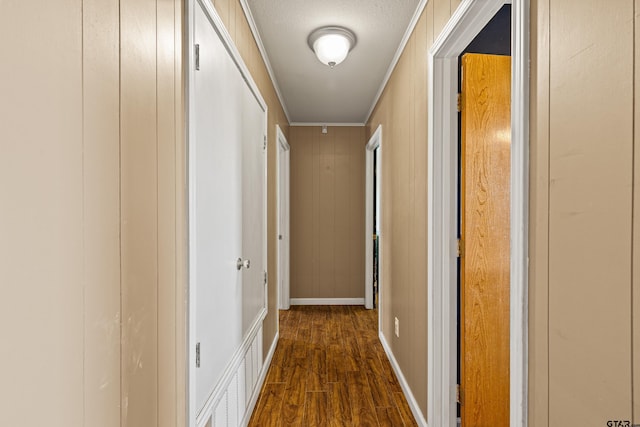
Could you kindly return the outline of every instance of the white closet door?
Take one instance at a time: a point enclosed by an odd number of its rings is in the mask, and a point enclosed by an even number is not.
[[[200,411],[206,404],[237,352],[241,350],[244,338],[260,316],[265,305],[266,237],[266,151],[264,147],[266,113],[262,104],[254,94],[235,61],[199,3],[195,9],[195,42],[199,51],[199,66],[194,75],[195,129],[190,155],[192,172],[190,218],[191,224],[191,278],[190,291],[195,293],[195,337],[200,346],[200,365],[196,370],[196,412]],[[261,367],[262,354],[256,364]]]
[[[246,333],[264,306],[264,273],[266,269],[266,231],[265,216],[266,200],[265,181],[266,151],[264,147],[265,141],[265,114],[248,86],[244,85],[242,100],[243,106],[242,157],[242,202],[243,206],[242,225],[243,234],[242,238],[243,258],[250,261],[250,268],[243,270],[243,316],[242,323],[243,334]]]
[[[242,338],[242,270],[237,270],[237,259],[242,256],[243,199],[242,194],[242,147],[241,143],[243,99],[238,97],[244,83],[235,65],[199,4],[196,8],[195,42],[199,45],[199,71],[195,71],[195,112],[196,116],[195,155],[195,182],[190,183],[195,189],[195,208],[191,208],[191,221],[195,221],[194,233],[191,237],[195,242],[195,253],[190,254],[195,264],[196,277],[192,279],[192,288],[196,293],[196,339],[200,344],[200,366],[196,372],[196,408],[200,410],[213,390]]]

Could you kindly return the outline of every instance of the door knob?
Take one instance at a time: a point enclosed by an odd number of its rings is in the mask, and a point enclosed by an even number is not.
[[[237,270],[241,270],[244,266],[245,269],[249,269],[250,267],[250,261],[249,259],[243,260],[240,258],[238,258],[237,261]]]

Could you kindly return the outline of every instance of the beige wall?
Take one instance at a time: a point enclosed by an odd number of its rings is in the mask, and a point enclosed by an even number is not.
[[[183,381],[177,374],[184,371],[184,362],[176,352],[180,348],[184,324],[176,313],[182,309],[181,257],[182,207],[182,120],[180,56],[181,12],[180,1],[130,1],[68,0],[54,4],[13,1],[0,3],[0,29],[3,69],[0,81],[0,202],[0,282],[2,289],[0,311],[2,346],[0,353],[0,425],[102,426],[179,425],[184,413]]]
[[[286,137],[289,131],[289,124],[283,109],[280,103],[257,45],[253,36],[239,0],[215,0],[214,5],[232,38],[268,106],[267,134],[268,144],[267,150],[268,160],[267,195],[268,201],[267,214],[268,284],[268,313],[263,325],[264,355],[268,352],[277,330],[278,313],[277,306],[277,250],[276,176],[275,171],[277,150],[276,131],[275,125],[279,125]]]
[[[158,425],[167,427],[184,424],[184,373],[185,323],[184,317],[185,255],[185,149],[183,131],[181,56],[182,7],[180,0],[120,0],[120,133],[121,227],[121,331],[122,337],[121,384],[122,426]]]
[[[328,127],[327,134],[321,134],[321,127],[294,127],[290,128],[291,164],[291,239],[290,298],[364,298],[365,179],[365,127]]]
[[[561,0],[531,0],[531,127],[530,216],[529,421],[531,426],[604,425],[611,419],[631,420],[632,384],[637,394],[640,384],[640,340],[637,336],[632,354],[632,323],[640,331],[640,301],[636,269],[640,262],[640,240],[633,207],[638,201],[637,165],[640,157],[634,149],[634,127],[640,117],[634,107],[638,54],[634,54],[634,23],[639,26],[633,2],[619,0],[608,2],[568,2]],[[426,98],[426,48],[431,46],[459,2],[446,0],[430,1],[368,124],[369,136],[381,122],[383,126],[383,239],[384,303],[383,331],[423,411],[426,405],[426,332],[421,326],[397,338],[391,333],[393,316],[426,326],[426,242],[424,226],[426,219]],[[636,398],[636,414],[640,414],[640,401]]]
[[[426,232],[427,220],[427,124],[427,66],[426,49],[433,39],[434,5],[449,13],[449,4],[432,0],[427,5],[367,125],[368,137],[382,124],[382,167],[381,258],[382,330],[422,411],[426,414],[427,398],[427,379],[426,370],[427,336],[426,332],[427,318],[427,236]],[[400,321],[400,338],[394,335],[394,316]]]
[[[531,165],[530,372],[530,425],[605,425],[609,419],[631,420],[632,399],[632,278],[638,261],[633,259],[638,241],[633,224],[634,178],[637,160],[634,156],[634,2],[620,1],[575,3],[558,0],[532,1]]]

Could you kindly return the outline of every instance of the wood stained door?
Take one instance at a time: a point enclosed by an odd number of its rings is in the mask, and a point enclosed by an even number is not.
[[[477,54],[465,54],[462,61],[461,188],[461,255],[460,259],[461,337],[461,414],[463,427],[509,427],[509,353],[510,215],[510,98],[511,62],[508,56]]]

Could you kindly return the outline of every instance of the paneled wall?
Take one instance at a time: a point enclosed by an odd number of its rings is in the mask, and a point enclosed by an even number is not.
[[[431,0],[427,5],[367,125],[369,137],[381,123],[383,127],[382,152],[381,260],[383,264],[381,268],[382,331],[422,411],[426,415],[427,403],[427,336],[426,332],[427,318],[427,149],[427,63],[426,50],[433,40],[434,6],[438,6],[449,13],[449,2],[439,5],[437,1]],[[400,321],[400,337],[394,335],[394,316]]]
[[[531,161],[530,374],[530,426],[577,425],[606,425],[608,420],[632,420],[632,374],[637,371],[638,351],[632,352],[632,319],[637,323],[638,301],[632,304],[633,288],[637,288],[638,244],[633,205],[638,199],[636,177],[634,98],[635,83],[634,34],[634,2],[618,0],[604,3],[591,1],[575,4],[558,0],[532,0]],[[632,369],[632,354],[636,357],[636,366]]]
[[[184,424],[185,356],[185,279],[186,205],[184,119],[182,96],[182,2],[161,0],[120,0],[120,141],[121,219],[121,324],[122,344],[121,377],[121,426],[179,426]]]
[[[640,423],[640,338],[639,243],[636,209],[640,200],[635,126],[640,118],[637,111],[638,53],[633,27],[639,25],[640,1],[570,2],[559,0],[531,0],[530,268],[529,305],[529,425],[534,427],[569,425],[606,425],[608,420],[632,420],[632,397],[635,397],[635,423]],[[430,0],[368,124],[368,136],[382,123],[384,129],[383,186],[383,253],[390,254],[383,259],[384,333],[422,410],[426,413],[426,301],[426,198],[426,128],[427,107],[426,64],[427,52],[460,2],[447,0]],[[421,326],[393,336],[393,316]]]
[[[365,183],[365,127],[328,127],[326,134],[322,134],[320,127],[294,127],[290,128],[291,164],[291,239],[290,298],[364,298]]]
[[[278,317],[277,312],[277,221],[276,188],[277,183],[276,170],[277,143],[276,138],[276,125],[279,125],[285,135],[289,133],[289,124],[250,28],[239,0],[213,0],[214,6],[224,23],[268,106],[267,133],[268,144],[267,151],[268,160],[267,193],[268,204],[267,209],[267,242],[268,258],[267,262],[268,276],[268,314],[263,324],[264,352],[268,352],[276,334]]]
[[[3,342],[0,352],[0,425],[101,426],[181,426],[184,419],[184,382],[183,337],[183,248],[183,164],[181,54],[181,1],[135,1],[67,0],[54,3],[10,1],[0,2],[0,50],[3,54],[0,76],[0,242],[0,332]]]

